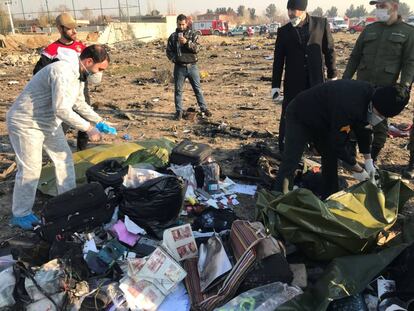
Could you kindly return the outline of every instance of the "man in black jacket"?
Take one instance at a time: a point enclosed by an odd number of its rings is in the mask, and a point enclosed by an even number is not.
[[[197,64],[198,59],[197,54],[199,50],[198,35],[190,29],[188,29],[186,15],[180,14],[177,18],[177,29],[168,39],[167,51],[166,51],[168,59],[175,64],[174,69],[175,93],[175,103],[176,113],[174,119],[177,120],[181,120],[183,113],[182,98],[185,79],[188,78],[197,99],[198,104],[202,113],[207,117],[211,116],[206,104],[201,87],[199,70]]]
[[[340,80],[326,83],[300,93],[290,104],[286,113],[286,140],[283,158],[274,186],[274,190],[285,192],[292,187],[293,176],[304,151],[305,145],[310,142],[314,143],[322,158],[322,169],[324,198],[338,191],[338,177],[337,167],[338,158],[350,166],[355,178],[361,181],[369,178],[376,174],[371,156],[372,128],[386,118],[395,116],[401,112],[409,100],[409,91],[401,85],[376,88],[367,82],[347,80]],[[355,133],[360,151],[365,157],[365,171],[357,162],[355,156],[348,148],[349,134],[351,130]]]
[[[285,115],[288,104],[301,92],[325,81],[324,64],[327,66],[327,75],[328,79],[333,80],[337,78],[336,63],[336,58],[334,48],[334,43],[327,19],[319,17],[309,16],[306,12],[307,0],[289,0],[287,5],[290,22],[284,26],[278,29],[277,37],[275,48],[271,97],[274,101],[279,97],[283,71],[285,68],[284,81],[284,97],[282,105],[282,111],[279,129],[279,148],[282,152],[284,148],[285,126]]]

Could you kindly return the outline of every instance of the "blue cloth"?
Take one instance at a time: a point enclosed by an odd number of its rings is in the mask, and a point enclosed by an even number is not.
[[[117,130],[115,128],[110,126],[104,122],[100,122],[96,124],[96,128],[97,128],[99,132],[106,134],[115,135],[117,135]]]
[[[183,112],[183,107],[182,103],[184,84],[187,77],[192,87],[197,100],[197,102],[201,110],[203,111],[207,110],[206,102],[205,101],[201,87],[200,77],[199,70],[197,64],[189,64],[187,65],[175,64],[174,70],[175,92],[175,106],[177,112]]]

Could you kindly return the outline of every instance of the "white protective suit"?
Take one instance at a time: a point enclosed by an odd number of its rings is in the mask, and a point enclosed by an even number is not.
[[[37,73],[26,86],[7,113],[7,124],[10,140],[15,152],[18,171],[16,176],[13,197],[12,211],[14,217],[22,217],[31,213],[42,168],[42,147],[54,163],[57,182],[58,194],[63,193],[76,187],[75,173],[71,150],[67,143],[61,126],[62,122],[82,131],[87,131],[90,126],[90,122],[97,123],[103,119],[85,102],[83,91],[84,83],[80,81],[79,62],[59,61],[47,66]]]

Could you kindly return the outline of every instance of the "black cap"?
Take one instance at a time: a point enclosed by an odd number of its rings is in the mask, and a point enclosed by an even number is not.
[[[287,9],[297,10],[304,11],[306,10],[308,3],[308,1],[306,0],[288,0],[287,7]]]
[[[373,105],[380,114],[387,118],[393,117],[399,114],[405,107],[408,104],[410,97],[409,89],[401,85],[396,85],[394,86],[380,87],[376,89],[373,95],[372,100]]]

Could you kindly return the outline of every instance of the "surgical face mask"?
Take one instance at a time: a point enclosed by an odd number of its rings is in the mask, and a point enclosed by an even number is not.
[[[367,122],[373,126],[375,126],[382,122],[384,119],[384,118],[375,113],[372,108],[372,104],[371,102],[368,108],[367,121]]]
[[[375,14],[378,21],[383,22],[387,22],[390,18],[389,10],[387,9],[376,9]]]
[[[104,72],[100,71],[96,73],[92,73],[88,72],[89,73],[87,77],[88,84],[97,85],[101,83],[103,75],[103,73]]]
[[[293,26],[293,27],[297,27],[301,22],[302,20],[300,16],[299,17],[291,18],[290,21]]]
[[[88,84],[96,85],[101,83],[103,75],[103,73],[104,72],[100,71],[96,73],[93,73],[86,68],[82,62],[80,62],[85,71],[84,75],[88,82]]]

